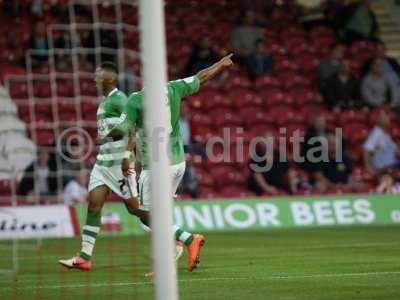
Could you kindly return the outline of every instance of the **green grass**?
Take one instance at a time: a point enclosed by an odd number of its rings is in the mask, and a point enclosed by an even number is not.
[[[200,268],[189,274],[186,269],[186,254],[179,263],[178,275],[180,298],[193,300],[232,299],[248,300],[269,299],[316,299],[320,300],[345,299],[400,299],[400,227],[356,227],[358,228],[321,229],[207,234]],[[79,239],[59,240],[46,240],[40,250],[21,248],[19,255],[21,267],[19,276],[0,275],[0,299],[70,299],[74,300],[85,299],[152,299],[154,290],[151,280],[144,278],[143,274],[151,269],[147,237],[106,238],[100,236],[97,243],[93,260],[94,266],[92,272],[71,271],[61,268],[57,263],[57,258],[70,256],[79,250]],[[4,268],[10,261],[10,253],[2,242],[0,250],[0,268]],[[34,246],[33,242],[23,243]]]

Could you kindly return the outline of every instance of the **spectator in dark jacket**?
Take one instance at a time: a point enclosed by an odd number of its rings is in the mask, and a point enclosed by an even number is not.
[[[40,149],[38,153],[38,160],[30,165],[26,170],[23,178],[20,183],[19,188],[19,195],[25,195],[33,194],[42,196],[45,195],[54,195],[57,190],[56,165],[54,156],[51,156],[46,149]]]
[[[318,75],[320,82],[321,87],[323,88],[326,83],[326,80],[339,73],[340,69],[341,62],[343,58],[344,52],[344,46],[340,44],[338,44],[334,46],[333,47],[329,56],[329,57],[325,58],[321,60],[317,70],[318,71]]]
[[[247,65],[249,73],[252,78],[256,78],[256,77],[267,73],[272,72],[274,63],[273,58],[270,54],[266,52],[264,45],[264,41],[260,39],[256,41],[255,50],[251,53],[247,59]]]
[[[318,115],[314,118],[312,126],[307,130],[305,137],[303,149],[303,156],[305,159],[303,166],[305,170],[313,173],[321,170],[321,164],[325,148],[327,145],[327,137],[330,132],[326,125],[326,118],[322,115]]]
[[[341,141],[339,141],[339,137],[332,133],[329,133],[327,137],[328,145],[328,161],[321,162],[320,166],[320,170],[315,174],[315,185],[319,191],[324,192],[333,184],[347,184],[352,170],[352,165],[343,146],[345,144]]]
[[[194,44],[189,60],[187,64],[185,73],[187,76],[191,76],[201,70],[213,64],[219,57],[218,53],[212,46],[209,36],[205,35],[200,39],[200,41]]]
[[[361,105],[359,89],[359,83],[358,79],[354,76],[351,70],[350,61],[345,58],[342,62],[339,73],[335,75],[328,80],[326,85],[325,100],[327,106],[334,109],[345,108],[358,107]]]
[[[350,44],[355,41],[360,40],[376,40],[376,36],[378,31],[378,24],[374,13],[371,8],[371,0],[363,0],[362,2],[354,6],[354,12],[349,19],[345,27],[346,31],[346,41]]]

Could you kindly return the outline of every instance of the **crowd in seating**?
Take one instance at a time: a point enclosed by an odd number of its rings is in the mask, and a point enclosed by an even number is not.
[[[234,1],[212,0],[195,1],[169,0],[166,7],[166,21],[168,56],[168,74],[171,79],[192,75],[227,53],[233,52],[236,65],[232,72],[223,74],[216,80],[204,86],[199,93],[188,98],[182,109],[182,125],[188,158],[188,167],[182,187],[182,198],[249,197],[259,195],[320,194],[333,193],[366,193],[378,191],[395,191],[400,179],[398,170],[400,127],[398,110],[400,101],[400,68],[397,62],[386,54],[385,45],[379,40],[377,23],[368,1],[346,5],[341,1],[327,1],[322,8],[326,16],[321,20],[302,21],[305,12],[292,1]],[[20,1],[4,2],[1,22],[17,25],[20,29],[12,40],[4,29],[0,38],[0,79],[4,80],[9,74],[24,74],[24,53],[27,49],[46,50],[50,46],[45,34],[47,24],[68,22],[68,2]],[[85,169],[94,162],[94,153],[88,165],[67,166],[64,161],[54,170],[50,163],[53,154],[40,150],[37,161],[27,168],[28,173],[39,173],[34,183],[20,175],[19,193],[25,195],[35,190],[44,195],[56,193],[60,188],[52,190],[53,181],[43,179],[55,173],[58,185],[66,186],[66,192],[84,194],[80,187],[85,186]],[[332,149],[341,148],[342,161],[330,159],[324,162],[296,161],[290,139],[297,130],[304,139],[299,153],[304,154],[309,151],[307,142],[315,138],[321,147],[329,144],[328,159],[334,156]],[[223,136],[223,128],[229,129],[232,138],[227,147],[236,151],[239,137],[243,140],[243,160],[231,154],[217,163],[208,157],[207,144],[214,136]],[[58,125],[58,120],[51,115],[52,105],[42,100],[51,97],[50,82],[34,84],[36,121]],[[76,121],[75,104],[68,103],[67,98],[75,96],[69,82],[59,80],[57,84],[57,105],[59,121]],[[273,137],[276,142],[281,137],[287,142],[284,150],[287,161],[281,161],[278,147],[272,151],[258,146],[256,151],[264,160],[254,160],[249,151],[250,142],[256,137]],[[95,121],[96,91],[89,81],[82,80],[82,118]],[[18,100],[27,98],[26,82],[10,85],[9,95],[18,104],[19,116],[29,126],[32,107],[28,109],[25,102]],[[128,92],[140,88],[140,61],[136,58],[127,58],[124,89]],[[51,129],[38,128],[34,136],[37,146],[55,148],[55,135]],[[81,71],[94,72],[94,55],[80,55],[79,67]],[[57,58],[57,73],[68,73],[72,70],[68,56],[60,54]],[[119,47],[111,31],[102,31],[101,46],[115,49]],[[34,72],[45,75],[49,72],[48,62],[39,54],[34,61]],[[138,50],[138,34],[125,34],[123,47]],[[89,48],[94,47],[93,32],[85,31],[80,34],[80,45]],[[137,25],[137,11],[130,7],[123,11],[124,22]],[[66,36],[61,35],[54,42],[57,48],[75,47]],[[78,20],[90,21],[90,12],[83,4],[79,9]],[[251,165],[262,167],[268,163],[272,166],[267,172],[255,172]],[[101,8],[104,20],[113,21],[106,8]],[[102,60],[116,60],[111,54],[103,53]],[[344,139],[338,138],[335,128],[341,128]],[[221,154],[225,149],[213,148],[214,154]],[[74,172],[66,174],[64,169]]]

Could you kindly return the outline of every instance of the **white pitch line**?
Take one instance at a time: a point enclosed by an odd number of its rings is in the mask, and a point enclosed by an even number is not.
[[[177,281],[180,283],[186,283],[207,281],[232,281],[255,280],[285,280],[307,278],[321,278],[344,277],[360,277],[375,276],[396,275],[400,275],[400,271],[388,271],[384,272],[375,272],[353,273],[338,273],[316,274],[283,275],[275,275],[263,277],[215,277],[203,278],[183,279]],[[3,291],[8,290],[21,290],[44,289],[78,288],[92,288],[113,287],[130,286],[147,285],[151,285],[154,283],[150,281],[143,281],[141,282],[126,282],[104,283],[76,284],[54,285],[34,286],[12,287],[8,287],[2,288]]]

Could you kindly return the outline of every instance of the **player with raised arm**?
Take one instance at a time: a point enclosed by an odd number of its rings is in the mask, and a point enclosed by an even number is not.
[[[82,244],[80,254],[70,259],[62,259],[58,262],[67,268],[75,268],[83,270],[90,270],[92,266],[91,259],[96,238],[100,230],[101,220],[101,211],[104,203],[110,191],[114,192],[123,199],[129,213],[134,214],[137,210],[139,206],[134,168],[125,177],[121,170],[121,163],[124,158],[130,163],[134,163],[134,157],[133,146],[129,140],[130,130],[126,136],[118,140],[106,142],[99,147],[96,163],[90,175],[89,189],[89,199],[86,222],[83,227],[82,238]],[[120,117],[127,102],[127,98],[125,94],[117,88],[118,71],[114,63],[108,62],[104,62],[96,69],[95,76],[95,82],[98,89],[103,94],[104,98],[99,105],[97,112],[97,118],[98,136],[105,137],[112,128],[119,123]]]
[[[182,97],[183,98],[197,92],[202,84],[218,75],[224,70],[234,66],[230,54],[211,66],[199,72],[194,76],[183,79],[167,82],[166,99],[161,99],[160,105],[166,105],[169,112],[166,127],[170,135],[170,145],[169,149],[171,162],[170,171],[172,178],[172,191],[175,193],[180,183],[185,171],[185,156],[183,142],[182,131],[180,125],[180,109]],[[138,92],[132,93],[129,97],[125,111],[121,116],[121,123],[111,130],[108,136],[114,139],[120,138],[129,134],[131,128],[136,127],[137,144],[142,158],[142,169],[139,180],[139,193],[140,207],[135,214],[141,219],[142,223],[150,227],[150,218],[149,214],[150,206],[150,179],[148,147],[144,125],[144,109],[143,104],[144,94],[144,90]],[[189,255],[188,264],[188,269],[191,273],[199,262],[199,255],[201,248],[205,241],[204,237],[199,234],[194,234],[184,231],[175,225],[174,227],[175,239],[184,243],[187,247]],[[129,175],[131,166],[128,159],[124,159],[122,163],[123,173]]]

